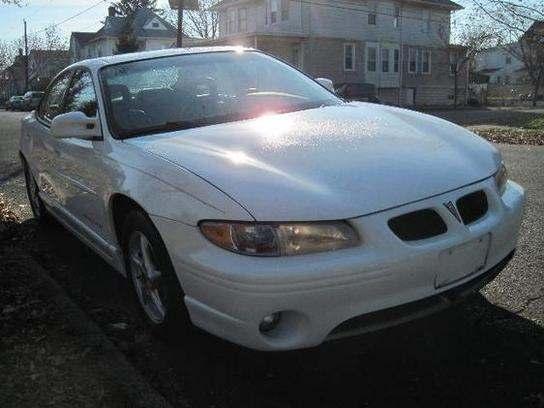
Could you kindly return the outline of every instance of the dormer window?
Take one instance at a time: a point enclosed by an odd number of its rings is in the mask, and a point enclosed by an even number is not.
[[[153,22],[152,25],[153,28],[159,28],[160,26],[158,22]]]

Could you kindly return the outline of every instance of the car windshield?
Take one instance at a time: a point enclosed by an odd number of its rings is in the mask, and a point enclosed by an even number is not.
[[[342,103],[338,98],[321,86],[290,66],[262,53],[249,51],[237,51],[181,55],[130,62],[103,68],[101,74],[103,89],[112,130],[117,137],[124,138],[166,131],[191,128],[253,118],[266,114],[291,112]]]

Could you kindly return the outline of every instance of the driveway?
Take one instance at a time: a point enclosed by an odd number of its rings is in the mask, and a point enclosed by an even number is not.
[[[496,280],[465,304],[429,318],[371,335],[326,344],[316,349],[286,353],[266,354],[245,350],[197,331],[182,341],[160,341],[152,336],[142,323],[127,285],[104,262],[58,225],[38,228],[29,220],[23,221],[20,228],[31,231],[33,238],[26,244],[34,257],[71,296],[106,332],[143,376],[175,406],[214,407],[460,407],[544,407],[544,205],[544,147],[500,145],[512,178],[526,187],[529,200],[518,252],[511,264]],[[17,162],[16,143],[19,114],[0,113],[1,145],[0,192],[21,215],[28,217],[28,209]],[[127,329],[113,330],[111,323],[126,322]]]

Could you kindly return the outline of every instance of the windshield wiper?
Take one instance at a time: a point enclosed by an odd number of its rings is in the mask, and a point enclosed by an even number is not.
[[[123,138],[127,138],[148,135],[150,134],[168,131],[184,130],[202,126],[201,122],[193,121],[171,121],[159,125],[142,128],[120,132]]]

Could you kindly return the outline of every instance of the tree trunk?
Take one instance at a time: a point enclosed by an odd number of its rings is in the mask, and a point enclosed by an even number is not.
[[[458,71],[456,71],[454,75],[454,109],[457,109],[458,91]]]
[[[540,81],[537,81],[534,85],[533,89],[532,106],[535,107],[537,106],[538,97],[540,88]]]

